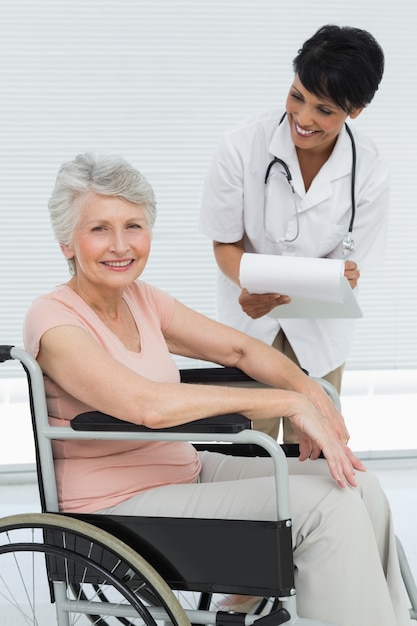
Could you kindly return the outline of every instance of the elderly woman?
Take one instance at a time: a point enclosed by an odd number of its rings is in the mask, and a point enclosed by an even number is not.
[[[255,421],[277,415],[288,416],[300,439],[300,460],[289,460],[293,521],[294,563],[300,615],[330,620],[345,626],[404,626],[410,622],[399,568],[389,506],[379,485],[345,444],[348,438],[343,419],[320,386],[275,349],[232,328],[220,324],[184,306],[169,295],[139,279],[148,261],[155,210],[154,193],[145,178],[123,159],[85,154],[62,166],[49,205],[54,232],[72,273],[68,282],[36,300],[26,316],[24,333],[26,349],[35,356],[44,372],[50,423],[65,425],[81,411],[100,410],[124,420],[154,428],[177,425],[206,416],[238,411]],[[191,444],[180,442],[65,442],[57,442],[54,451],[60,506],[62,511],[73,511],[214,518],[273,519],[275,515],[273,468],[269,458],[235,458],[207,452],[199,454]],[[171,353],[237,367],[271,388],[243,389],[182,384]],[[327,461],[316,459],[322,449]]]

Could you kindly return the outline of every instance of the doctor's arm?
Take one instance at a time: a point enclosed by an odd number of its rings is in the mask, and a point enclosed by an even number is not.
[[[240,263],[244,250],[243,240],[231,243],[223,243],[216,241],[213,242],[214,253],[218,267],[229,280],[241,289],[239,300],[239,304],[244,312],[253,319],[257,319],[268,314],[274,307],[290,302],[289,296],[274,293],[264,294],[251,294],[245,289],[241,288],[239,280]]]

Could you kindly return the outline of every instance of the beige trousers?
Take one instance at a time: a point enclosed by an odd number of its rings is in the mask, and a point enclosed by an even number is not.
[[[390,510],[385,496],[376,478],[370,474],[358,473],[359,488],[340,489],[330,477],[324,460],[300,462],[292,458],[288,460],[292,517],[297,610],[299,616],[325,620],[344,626],[411,626],[408,612],[406,595],[400,572]],[[271,458],[240,458],[215,453],[201,452],[202,468],[199,483],[164,486],[139,494],[120,504],[98,512],[131,515],[276,520],[275,487]]]
[[[269,435],[276,440],[278,439],[281,423],[283,431],[282,435],[284,443],[299,443],[291,424],[290,420],[286,418],[276,417],[276,418],[257,420],[253,422],[253,428]],[[285,334],[280,330],[274,340],[272,346],[289,358],[293,362],[299,366],[301,366]],[[341,384],[344,365],[341,366],[322,377],[333,385],[340,394]]]

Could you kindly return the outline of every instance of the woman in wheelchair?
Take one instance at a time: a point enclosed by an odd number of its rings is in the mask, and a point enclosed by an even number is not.
[[[156,211],[152,187],[136,169],[121,158],[84,154],[61,166],[49,205],[54,234],[69,265],[71,276],[67,283],[36,299],[27,314],[24,331],[25,348],[38,360],[44,374],[50,420],[53,425],[67,425],[74,415],[96,409],[124,420],[154,428],[172,426],[208,416],[236,412],[254,420],[287,415],[299,436],[300,459],[288,459],[293,523],[294,560],[299,614],[336,622],[344,626],[404,626],[410,623],[406,597],[399,568],[389,505],[377,481],[347,447],[348,433],[343,419],[321,386],[276,350],[263,343],[189,309],[173,297],[140,279],[148,260]],[[273,470],[270,458],[241,458],[210,452],[199,452],[186,442],[80,441],[54,442],[55,466],[61,511],[268,520],[276,516]],[[239,368],[269,388],[238,388],[182,384],[171,353]],[[317,459],[322,450],[327,460]]]

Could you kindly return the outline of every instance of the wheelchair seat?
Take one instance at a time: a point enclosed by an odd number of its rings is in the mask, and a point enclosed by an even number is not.
[[[76,517],[110,532],[124,541],[151,562],[156,569],[172,588],[213,593],[238,593],[252,595],[267,595],[273,597],[284,597],[294,594],[294,580],[292,556],[291,523],[289,519],[278,521],[261,521],[185,518],[81,514],[76,513]],[[240,414],[227,414],[199,420],[158,431],[167,433],[212,434],[218,438],[223,434],[235,434],[251,428],[251,421]],[[86,412],[75,417],[71,422],[71,428],[77,432],[125,432],[155,433],[152,429],[127,422],[99,412]],[[217,444],[220,451],[225,452],[225,445]],[[190,559],[190,554],[198,555],[198,559]]]

